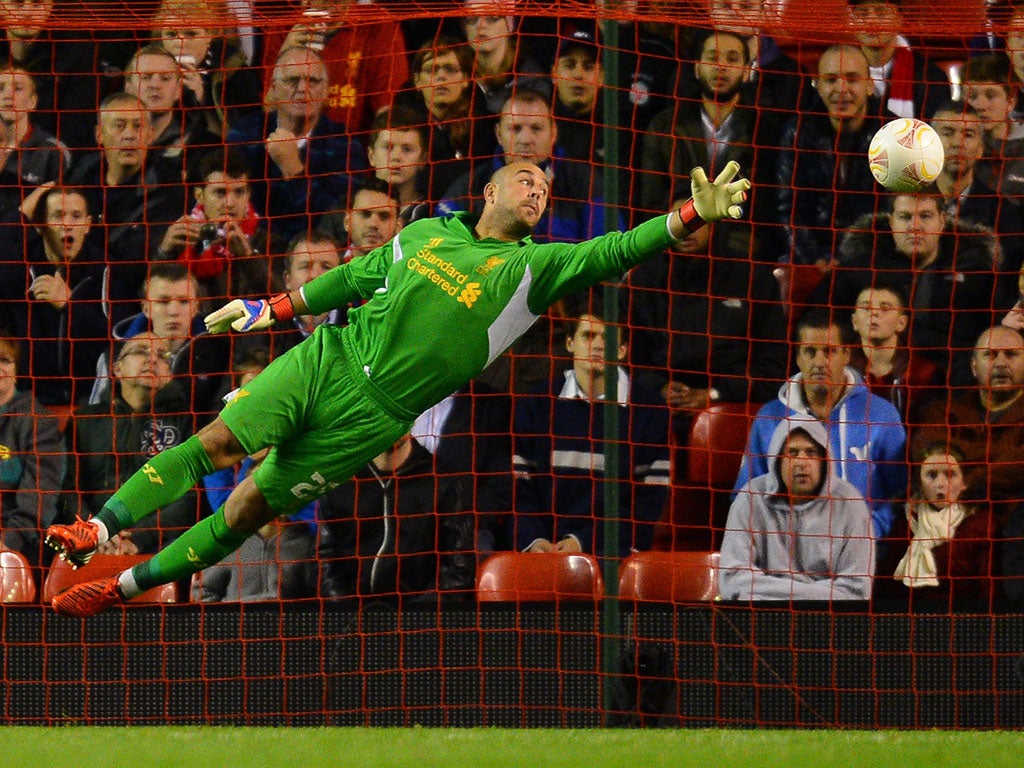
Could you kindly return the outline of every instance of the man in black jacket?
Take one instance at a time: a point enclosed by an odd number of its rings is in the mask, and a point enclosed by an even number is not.
[[[320,508],[320,533],[316,550],[321,563],[321,595],[326,598],[372,598],[398,602],[403,598],[421,600],[463,596],[473,588],[475,572],[473,544],[474,520],[464,509],[456,479],[435,473],[433,456],[407,434],[388,450],[372,459],[348,482],[336,487],[323,497]]]

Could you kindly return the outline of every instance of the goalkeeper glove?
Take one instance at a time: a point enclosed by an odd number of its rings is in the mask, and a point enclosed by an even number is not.
[[[260,330],[270,327],[277,320],[288,320],[295,316],[294,308],[287,292],[273,296],[268,300],[250,300],[236,299],[205,317],[204,321],[208,332],[213,333],[225,332],[230,328],[240,332]]]
[[[746,200],[746,192],[750,187],[750,181],[744,178],[732,181],[739,171],[739,164],[731,160],[713,182],[709,182],[705,172],[700,166],[691,171],[691,189],[692,197],[680,208],[678,213],[687,231],[692,232],[698,229],[706,223],[714,222],[727,217],[737,219],[742,215],[741,204]]]

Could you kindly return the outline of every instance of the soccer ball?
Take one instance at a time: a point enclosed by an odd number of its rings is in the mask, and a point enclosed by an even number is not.
[[[944,163],[944,151],[940,138],[933,128],[923,121],[907,118],[900,118],[887,123],[875,133],[868,150],[869,167],[874,178],[883,186],[894,193],[913,192],[934,181],[942,170]]]

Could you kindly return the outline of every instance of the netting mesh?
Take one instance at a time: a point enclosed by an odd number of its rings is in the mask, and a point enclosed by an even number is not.
[[[21,2],[1,0],[0,13],[0,357],[0,560],[4,722],[507,725],[684,725],[1021,727],[1018,600],[1024,595],[1022,258],[1024,129],[1019,121],[1024,19],[1010,3],[964,0],[551,2]],[[432,216],[482,212],[494,172],[513,160],[539,164],[551,194],[534,241],[571,244],[637,226],[686,202],[696,166],[713,178],[733,159],[754,184],[739,219],[699,229],[605,286],[563,294],[507,353],[414,422],[408,434],[346,479],[316,475],[294,495],[307,503],[296,515],[266,525],[224,562],[84,623],[54,616],[49,601],[75,581],[117,574],[145,560],[217,510],[263,459],[262,452],[218,471],[108,542],[85,570],[73,571],[43,543],[46,527],[98,514],[120,485],[212,422],[228,395],[316,331],[373,311],[374,285],[352,304],[252,333],[206,333],[202,317],[230,300],[294,291],[328,270],[372,255],[408,227],[408,268],[472,308],[467,276],[415,238]],[[874,131],[897,116],[928,121],[944,144],[946,168],[933,185],[896,195],[872,179],[866,155]],[[440,334],[447,348],[474,355],[470,327],[422,327],[407,344]],[[302,391],[335,374],[321,369],[276,383]],[[501,259],[473,267],[481,283]]]

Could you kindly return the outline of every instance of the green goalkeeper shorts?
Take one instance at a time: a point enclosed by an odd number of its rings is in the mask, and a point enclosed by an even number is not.
[[[411,422],[388,415],[365,391],[343,349],[339,327],[322,325],[311,337],[279,357],[239,391],[220,413],[220,417],[250,455],[271,445],[270,452],[252,476],[271,508],[281,515],[291,514],[337,485],[349,480],[366,462],[390,447],[410,429]]]

